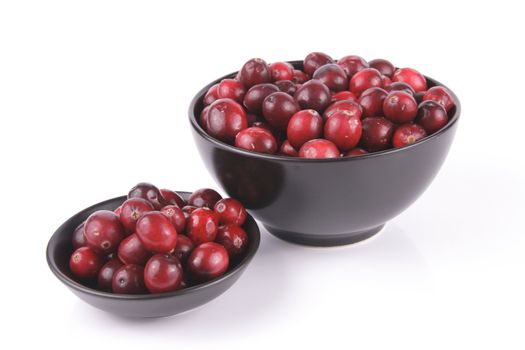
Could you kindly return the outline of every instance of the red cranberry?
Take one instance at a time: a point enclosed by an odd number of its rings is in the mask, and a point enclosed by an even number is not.
[[[338,101],[333,103],[327,108],[323,114],[323,117],[325,121],[331,116],[336,113],[342,111],[346,111],[352,116],[356,118],[360,119],[362,115],[362,109],[360,105],[352,100],[344,100]]]
[[[233,198],[225,198],[217,202],[213,210],[218,214],[219,222],[221,224],[232,224],[242,226],[246,220],[247,214],[245,209],[241,202]]]
[[[420,126],[416,124],[410,124],[404,124],[399,126],[395,131],[393,137],[393,146],[396,148],[402,147],[413,143],[423,138],[427,135],[424,129]]]
[[[417,113],[417,104],[413,96],[405,92],[401,91],[394,91],[389,93],[383,102],[383,112],[386,118],[395,123],[406,123],[412,121],[416,117]]]
[[[122,225],[118,217],[114,212],[106,210],[99,210],[90,215],[86,221],[84,229],[84,234],[87,245],[94,251],[99,254],[108,254],[114,252],[125,235]]]
[[[82,279],[90,279],[95,278],[100,270],[104,263],[104,259],[96,253],[89,247],[81,247],[74,251],[70,258],[69,265],[71,272],[78,277]]]
[[[165,205],[175,205],[181,208],[186,204],[185,200],[176,192],[172,191],[168,189],[160,189],[160,192],[164,200]]]
[[[206,93],[203,99],[203,104],[206,106],[212,104],[215,100],[219,99],[218,94],[218,88],[219,84],[214,84],[216,85],[211,86],[207,92]]]
[[[210,242],[214,240],[217,233],[219,217],[216,213],[208,208],[199,208],[192,212],[189,217],[187,223],[186,232],[188,237],[197,245],[206,242]]]
[[[101,267],[98,274],[97,284],[98,288],[104,291],[111,292],[112,290],[112,281],[114,273],[121,267],[124,265],[120,260],[116,258],[112,258]]]
[[[314,73],[312,78],[320,80],[323,83],[332,91],[339,91],[346,90],[348,86],[348,78],[344,70],[338,65],[334,63],[329,63],[318,68]]]
[[[275,92],[266,97],[263,102],[263,114],[265,118],[272,127],[278,128],[284,130],[286,129],[289,119],[300,109],[294,98],[286,93],[282,92]]]
[[[392,82],[404,82],[411,86],[414,90],[416,92],[427,90],[427,85],[425,77],[420,73],[416,70],[411,68],[400,68],[395,71],[392,77]]]
[[[309,141],[302,145],[299,151],[299,156],[303,158],[336,158],[340,156],[340,152],[337,147],[334,143],[328,140],[322,139],[315,139]]]
[[[294,70],[293,73],[292,82],[296,84],[302,84],[309,80],[307,74],[300,70]]]
[[[202,188],[195,191],[190,195],[188,199],[188,203],[190,206],[201,207],[206,207],[212,209],[218,200],[219,201],[222,197],[218,192],[212,189],[208,188]]]
[[[207,129],[208,134],[224,142],[233,143],[235,137],[238,132],[248,127],[246,113],[242,107],[238,103],[231,99],[220,99],[211,104],[208,112]]]
[[[338,91],[340,92],[333,93],[331,98],[331,102],[333,103],[339,101],[348,100],[357,101],[357,99],[353,93],[349,91]]]
[[[277,142],[275,138],[271,132],[266,129],[257,127],[250,127],[239,132],[236,137],[235,144],[236,147],[248,150],[254,152],[273,154],[277,151]]]
[[[144,214],[154,210],[153,205],[148,201],[142,198],[135,197],[137,198],[131,198],[125,201],[122,206],[122,210],[120,216],[120,220],[123,226],[127,232],[134,232],[137,220]]]
[[[354,95],[360,97],[361,93],[368,89],[372,87],[382,87],[382,78],[380,73],[376,69],[370,68],[366,68],[353,75],[350,81],[349,89]]]
[[[207,124],[208,114],[210,106],[208,105],[203,108],[199,116],[199,123],[202,128],[206,130],[207,130]]]
[[[270,70],[273,81],[287,80],[291,80],[293,77],[293,72],[294,68],[293,67],[290,63],[286,62],[276,62],[269,65]]]
[[[74,231],[73,233],[72,240],[73,249],[75,250],[81,247],[83,247],[87,245],[84,234],[84,228],[85,222],[82,222]]]
[[[289,142],[295,149],[298,149],[307,141],[321,137],[323,126],[323,121],[319,113],[312,109],[307,109],[295,113],[290,120],[287,129],[287,138]]]
[[[319,80],[310,80],[298,88],[294,96],[295,99],[301,108],[302,109],[314,109],[321,114],[330,103],[331,99],[331,94],[329,88]]]
[[[284,92],[292,96],[294,95],[297,89],[297,87],[295,83],[294,83],[290,80],[282,80],[275,82],[275,84],[281,92]]]
[[[391,147],[391,143],[394,131],[394,124],[388,120],[382,117],[371,117],[362,120],[362,136],[361,141],[364,147],[368,152],[372,152],[384,150]]]
[[[363,116],[364,118],[368,117],[381,116],[383,115],[383,104],[384,100],[388,94],[385,90],[378,87],[374,87],[364,91],[361,95],[359,99],[359,104],[361,105],[363,112]]]
[[[281,145],[279,152],[280,155],[283,155],[293,157],[297,157],[298,155],[298,151],[290,144],[288,140],[285,140]]]
[[[167,217],[163,214],[159,212],[150,212],[143,215],[136,223],[136,233],[146,249],[154,253],[169,253],[174,249],[177,241],[177,232]]]
[[[423,96],[423,101],[431,100],[436,102],[440,104],[444,107],[447,112],[454,106],[454,101],[449,91],[445,88],[441,86],[434,86],[425,92]]]
[[[362,131],[362,127],[360,119],[353,116],[350,112],[343,110],[344,111],[337,112],[333,114],[326,120],[324,128],[324,136],[327,140],[331,141],[342,151],[347,151],[353,148],[358,144]]]
[[[222,245],[226,250],[231,258],[239,257],[246,250],[248,243],[248,238],[246,232],[240,227],[236,225],[232,224],[227,224],[220,227],[215,241]]]
[[[144,246],[136,233],[133,233],[122,241],[118,249],[118,258],[125,264],[134,264],[143,266],[152,255]]]
[[[157,254],[149,259],[144,269],[144,281],[147,288],[151,293],[161,293],[174,291],[179,289],[183,276],[183,270],[179,259],[172,255],[166,254]]]
[[[159,210],[163,206],[165,205],[164,200],[161,194],[159,189],[152,184],[144,182],[141,182],[135,186],[130,190],[128,194],[128,198],[142,198],[150,202],[153,206],[155,210]]]
[[[414,90],[411,86],[406,83],[402,82],[392,82],[388,87],[384,87],[387,92],[398,91],[403,91],[412,95],[415,95],[415,91]]]
[[[142,266],[130,264],[131,265],[125,265],[121,267],[114,273],[112,283],[112,289],[114,293],[123,294],[143,294],[147,292],[144,281],[144,269]]]
[[[198,282],[204,282],[220,276],[227,271],[229,263],[229,258],[228,253],[222,245],[214,242],[208,242],[202,244],[195,248],[188,259],[187,265],[187,269],[192,279]]]
[[[246,91],[242,83],[237,80],[233,79],[223,79],[218,86],[217,94],[219,98],[229,98],[234,100],[239,103],[242,103]]]
[[[190,238],[185,235],[181,234],[179,234],[177,238],[177,244],[172,254],[178,258],[184,264],[190,254],[194,247],[194,245]]]
[[[280,91],[278,87],[273,84],[266,83],[264,84],[258,84],[251,87],[248,91],[244,97],[244,101],[243,103],[247,110],[256,113],[262,113],[262,105],[265,98],[272,93]]]
[[[393,76],[395,69],[394,65],[389,61],[385,59],[375,59],[368,62],[371,69],[372,68],[377,69],[381,74],[390,78]]]
[[[161,209],[161,213],[165,215],[170,221],[177,231],[177,233],[181,233],[184,231],[186,223],[186,219],[184,215],[184,213],[178,206],[172,205],[167,205]]]
[[[238,77],[241,83],[247,88],[249,88],[255,85],[265,83],[269,83],[272,81],[272,77],[270,69],[265,61],[259,58],[254,58],[247,61],[239,72],[239,76]]]
[[[342,58],[338,60],[337,64],[341,66],[349,78],[350,78],[358,72],[364,69],[369,68],[369,64],[361,57],[356,55],[350,55]]]
[[[448,116],[443,106],[438,103],[434,101],[429,100],[421,103],[419,106],[417,114],[416,122],[424,128],[427,134],[432,134],[439,130],[447,124],[448,120]]]
[[[382,75],[382,80],[383,88],[385,88],[385,89],[391,85],[392,83],[391,78],[390,78],[387,76],[386,75]]]
[[[350,157],[354,157],[369,153],[367,151],[361,148],[357,147],[349,151],[345,154],[345,156]]]
[[[335,61],[331,57],[324,53],[320,52],[312,52],[305,57],[304,62],[304,66],[303,70],[307,75],[312,76],[315,71],[320,67],[324,65],[329,63],[333,63]]]

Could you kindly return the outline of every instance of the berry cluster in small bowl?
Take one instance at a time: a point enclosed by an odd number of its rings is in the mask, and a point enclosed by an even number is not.
[[[454,98],[446,88],[441,86],[428,86],[426,78],[413,68],[395,68],[393,64],[384,59],[376,59],[368,62],[356,55],[346,56],[336,61],[324,53],[314,52],[307,55],[303,62],[301,71],[286,61],[269,64],[258,58],[248,60],[235,77],[223,79],[208,90],[202,99],[203,108],[200,112],[199,124],[209,135],[221,141],[249,151],[294,157],[311,158],[325,158],[352,157],[393,148],[403,147],[416,142],[438,131],[447,124],[455,106]]]
[[[69,260],[69,269],[79,282],[103,291],[121,294],[139,294],[171,292],[214,279],[224,274],[232,264],[242,258],[248,245],[248,237],[242,226],[247,218],[247,212],[240,202],[232,198],[223,198],[214,190],[205,188],[193,192],[186,202],[177,192],[165,189],[159,189],[150,183],[140,183],[131,189],[126,200],[115,211],[103,210],[96,211],[74,230],[72,238],[73,251]]]

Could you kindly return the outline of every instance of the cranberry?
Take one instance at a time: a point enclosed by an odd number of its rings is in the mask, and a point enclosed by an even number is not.
[[[279,154],[282,155],[293,157],[297,157],[298,155],[298,151],[290,144],[288,140],[284,140],[280,147]]]
[[[298,149],[307,141],[321,137],[323,125],[323,121],[318,112],[312,109],[307,109],[295,113],[290,120],[287,129],[287,138],[289,142],[295,149]]]
[[[208,114],[210,106],[208,105],[203,108],[199,116],[199,122],[200,126],[206,130],[207,130],[207,124]]]
[[[369,153],[367,151],[361,148],[357,147],[349,151],[345,154],[345,156],[350,157],[354,157]]]
[[[290,80],[281,80],[276,82],[275,83],[275,84],[281,92],[284,92],[292,96],[294,95],[297,89],[297,87],[295,83]]]
[[[364,69],[369,68],[369,64],[361,57],[356,55],[350,55],[342,58],[338,60],[337,64],[341,66],[349,78],[350,78],[358,72]]]
[[[418,107],[416,102],[413,96],[405,92],[401,91],[394,91],[389,93],[383,102],[383,112],[386,118],[395,123],[406,123],[412,121],[416,116]]]
[[[136,233],[146,249],[154,253],[169,253],[174,249],[177,241],[177,231],[166,216],[159,212],[150,212],[143,215],[136,223]]]
[[[86,221],[84,228],[84,234],[87,245],[95,252],[99,254],[108,254],[116,251],[118,245],[125,236],[123,227],[118,217],[114,212],[106,210],[99,210],[90,215]]]
[[[415,95],[415,91],[414,90],[411,86],[406,83],[402,82],[392,82],[388,87],[384,87],[387,92],[398,91],[403,91],[412,95]]]
[[[420,126],[416,124],[408,123],[410,124],[404,124],[399,126],[395,131],[393,137],[393,146],[396,148],[402,147],[413,143],[423,138],[427,135],[424,129]]]
[[[416,70],[411,68],[400,68],[395,71],[392,77],[392,82],[404,82],[411,86],[414,90],[416,92],[427,90],[427,85],[425,77],[420,73]]]
[[[178,258],[172,255],[166,254],[157,254],[149,259],[144,269],[144,281],[147,288],[151,293],[161,293],[174,291],[179,289],[183,276],[182,266]]]
[[[294,70],[293,72],[293,76],[291,80],[296,84],[300,84],[305,83],[309,79],[307,75],[307,74],[300,70]]]
[[[366,68],[353,75],[350,81],[349,89],[354,95],[360,97],[361,93],[368,89],[372,87],[382,87],[382,78],[380,72],[375,69],[371,68]]]
[[[233,79],[224,79],[218,84],[217,94],[219,98],[229,98],[234,100],[239,103],[242,103],[246,91],[242,83],[237,80]]]
[[[383,88],[385,88],[385,89],[391,85],[392,83],[391,78],[390,78],[387,76],[386,75],[382,75],[382,80]]]
[[[342,111],[347,111],[351,115],[356,118],[360,119],[362,115],[362,109],[360,105],[352,100],[341,100],[343,101],[338,101],[331,104],[325,111],[323,115],[324,120],[327,120],[331,116],[336,113]]]
[[[331,115],[326,121],[324,128],[324,136],[327,140],[331,141],[342,151],[347,151],[353,148],[358,144],[362,131],[362,127],[360,119],[355,117],[348,111],[342,110]]]
[[[184,213],[178,206],[172,205],[167,205],[161,209],[161,213],[168,217],[170,221],[177,231],[177,233],[182,233],[184,230],[186,223],[186,219]]]
[[[265,98],[272,93],[280,91],[278,87],[273,84],[266,83],[264,84],[258,84],[251,87],[248,91],[244,97],[244,101],[243,103],[247,110],[256,113],[262,113],[262,105]]]
[[[241,83],[247,88],[249,88],[255,85],[265,83],[270,83],[272,79],[272,75],[270,69],[265,61],[259,58],[254,58],[247,61],[243,66],[239,73],[238,77]]]
[[[315,139],[309,141],[302,145],[299,151],[299,156],[303,158],[336,158],[340,156],[340,152],[337,147],[334,143],[328,140],[322,139]]]
[[[114,273],[121,267],[124,265],[120,260],[116,258],[112,258],[102,266],[100,270],[99,269],[97,284],[98,288],[104,291],[111,292],[112,290],[112,281]]]
[[[208,112],[207,125],[207,132],[212,136],[224,142],[233,143],[235,137],[238,132],[248,127],[246,113],[242,107],[238,103],[231,99],[220,99],[211,104]]]
[[[218,95],[218,88],[219,84],[214,84],[216,85],[211,86],[207,92],[206,93],[203,99],[203,104],[206,106],[211,104],[216,100],[219,98]]]
[[[331,102],[333,103],[338,101],[347,100],[357,101],[357,99],[353,93],[349,91],[338,91],[340,92],[333,93],[331,98]]]
[[[372,152],[384,150],[390,148],[393,135],[394,131],[394,124],[388,120],[382,117],[371,117],[362,120],[362,136],[361,141],[364,147],[368,152]]]
[[[363,116],[364,118],[368,117],[383,116],[383,104],[384,100],[388,94],[385,90],[378,87],[374,87],[364,91],[361,95],[359,99],[359,104],[361,105],[363,112]]]
[[[218,227],[218,223],[219,219],[218,214],[208,208],[200,208],[193,211],[190,215],[187,222],[186,232],[188,237],[192,240],[194,244],[198,245],[205,242],[210,242],[214,240],[217,233]]]
[[[164,199],[165,205],[175,205],[181,208],[186,204],[185,200],[176,192],[172,191],[168,189],[160,189],[161,194]]]
[[[91,279],[96,277],[99,271],[104,263],[104,259],[96,253],[89,247],[81,247],[74,251],[70,258],[69,265],[70,269],[74,275],[80,278],[85,279]]]
[[[290,63],[286,62],[277,62],[270,64],[269,67],[273,81],[285,80],[289,80],[293,78],[293,72],[294,68],[293,67]]]
[[[82,222],[81,224],[77,226],[73,233],[72,240],[73,249],[75,250],[81,247],[83,247],[87,245],[84,234],[84,228],[85,222]]]
[[[153,205],[148,201],[142,198],[137,197],[135,198],[131,198],[125,201],[122,206],[122,210],[120,216],[120,220],[123,226],[127,232],[134,232],[137,220],[144,214],[154,210]]]
[[[295,99],[301,108],[302,109],[314,109],[321,114],[330,103],[331,99],[331,94],[329,88],[319,80],[310,80],[298,88],[294,96]]]
[[[324,53],[320,52],[312,52],[305,57],[304,62],[304,71],[307,75],[312,76],[315,71],[320,67],[324,65],[329,63],[333,63],[335,61],[331,57]]]
[[[346,90],[348,86],[348,78],[344,70],[338,65],[334,63],[329,63],[318,68],[314,73],[312,78],[320,80],[323,83],[332,91],[339,91]]]
[[[159,189],[153,185],[145,182],[141,182],[135,186],[130,190],[128,194],[128,198],[142,198],[149,201],[153,206],[155,210],[159,210],[165,204],[164,199],[161,194]]]
[[[286,129],[289,120],[300,108],[296,102],[293,97],[283,92],[275,92],[266,97],[263,102],[263,114],[265,118],[272,127],[278,128],[284,130]]]
[[[177,244],[172,254],[178,258],[184,264],[190,254],[194,247],[194,245],[190,238],[185,235],[181,234],[179,234],[177,238]]]
[[[219,193],[212,189],[208,188],[202,188],[195,191],[190,195],[188,199],[188,203],[190,206],[201,207],[206,207],[212,209],[218,200],[219,201],[223,197]]]
[[[118,249],[118,258],[125,264],[135,264],[143,266],[152,254],[146,249],[136,233],[133,233],[122,241]]]
[[[147,292],[144,282],[144,269],[142,266],[131,264],[120,267],[114,274],[112,282],[112,289],[114,293],[125,294],[142,294]]]
[[[242,226],[246,220],[247,214],[245,209],[241,202],[233,198],[225,198],[217,202],[213,210],[218,214],[219,222],[221,224],[232,224]]]
[[[429,100],[421,103],[419,106],[417,114],[416,122],[424,128],[427,134],[433,134],[447,124],[448,120],[448,116],[443,106],[438,103],[434,101]]]
[[[368,62],[371,69],[372,68],[377,69],[381,74],[390,78],[393,76],[395,69],[394,65],[389,61],[385,59],[375,59]]]
[[[271,132],[266,129],[258,127],[252,127],[245,129],[238,133],[235,140],[235,146],[239,148],[245,149],[250,151],[262,153],[273,154],[277,151],[277,142],[275,138]]]
[[[248,238],[246,233],[243,228],[233,224],[227,224],[220,227],[215,241],[222,245],[226,250],[231,258],[239,257],[246,249],[248,244]]]
[[[187,265],[187,269],[192,279],[198,282],[204,282],[220,276],[227,271],[229,263],[229,258],[228,253],[222,245],[214,242],[208,242],[200,245],[194,249],[188,259]]]
[[[436,102],[440,104],[444,107],[447,112],[454,106],[454,101],[449,91],[445,88],[441,86],[434,86],[425,92],[423,96],[423,101],[431,100]]]

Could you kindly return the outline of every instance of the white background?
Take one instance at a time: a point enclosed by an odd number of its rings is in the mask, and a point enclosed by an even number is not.
[[[524,92],[523,11],[504,1],[466,3],[455,2],[303,1],[294,5],[284,1],[185,3],[174,1],[16,1],[0,1],[0,28],[1,284],[2,348],[27,346],[82,349],[111,348],[138,349],[194,349],[202,347],[256,349],[313,347],[367,349],[524,349],[525,318],[524,146]],[[45,247],[53,231],[72,214],[96,202],[122,194],[141,180],[180,191],[216,185],[206,171],[194,147],[187,116],[189,101],[202,86],[217,77],[240,68],[245,60],[258,56],[270,61],[302,58],[311,51],[325,51],[335,58],[354,53],[369,59],[385,57],[398,66],[410,66],[449,85],[462,100],[463,111],[459,129],[447,161],[430,188],[414,205],[389,223],[379,236],[355,246],[325,249],[303,247],[280,242],[263,230],[260,251],[238,283],[221,297],[193,312],[165,319],[131,320],[109,315],[81,302],[51,274],[45,261]]]

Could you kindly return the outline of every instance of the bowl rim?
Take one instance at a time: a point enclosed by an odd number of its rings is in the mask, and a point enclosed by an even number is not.
[[[458,121],[461,111],[461,104],[455,93],[445,85],[434,79],[424,75],[427,81],[431,82],[433,86],[441,86],[447,89],[453,97],[455,104],[455,111],[446,125],[436,132],[412,144],[399,148],[392,148],[381,151],[368,153],[354,157],[324,158],[318,159],[294,157],[272,154],[259,153],[241,149],[216,139],[208,134],[200,125],[198,121],[198,117],[195,113],[195,109],[201,102],[202,98],[209,88],[224,79],[235,77],[239,71],[236,71],[218,78],[200,89],[198,93],[193,97],[189,106],[188,114],[190,123],[194,130],[203,138],[217,147],[247,157],[259,159],[289,162],[296,163],[316,163],[356,161],[378,157],[386,156],[394,153],[405,152],[442,135],[454,126]],[[303,60],[286,61],[296,68],[302,67]]]
[[[103,206],[115,201],[124,201],[128,196],[119,196],[98,203],[90,206],[76,213],[63,223],[60,226],[53,234],[48,242],[46,250],[46,257],[49,268],[58,279],[67,286],[80,292],[99,297],[120,300],[144,300],[169,298],[189,294],[212,286],[218,284],[239,272],[243,269],[248,266],[258,250],[260,243],[260,230],[256,221],[248,212],[246,221],[253,221],[255,228],[253,233],[253,237],[249,242],[245,255],[237,264],[233,269],[229,270],[224,274],[212,280],[193,286],[171,292],[152,294],[119,294],[101,291],[84,285],[72,279],[61,271],[58,267],[52,253],[56,248],[58,237],[72,221],[76,221],[78,216],[87,211],[95,211],[98,207]],[[182,195],[189,195],[191,192],[179,191],[175,191]]]

